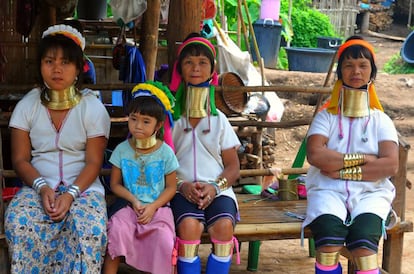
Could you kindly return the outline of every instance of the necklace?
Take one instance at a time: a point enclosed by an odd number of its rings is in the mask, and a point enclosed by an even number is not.
[[[145,171],[145,161],[143,158],[144,155],[143,154],[139,154],[139,153],[136,148],[135,151],[135,157],[138,162],[140,174],[139,175],[136,182],[137,184],[143,186],[147,184],[146,176]]]
[[[134,152],[135,150],[135,159],[137,160],[139,167],[140,174],[139,175],[136,182],[139,185],[143,186],[147,185],[146,175],[145,170],[146,163],[144,157],[145,159],[145,155],[151,153],[156,147],[157,142],[152,142],[152,146],[143,148],[142,145],[142,141],[136,139],[134,137],[132,141],[135,143]],[[142,150],[146,151],[143,154]]]
[[[81,93],[77,90],[75,86],[70,86],[70,87],[61,91],[58,91],[45,88],[41,94],[41,101],[43,105],[50,109],[55,110],[65,110],[71,108],[75,106],[79,103],[81,99]]]

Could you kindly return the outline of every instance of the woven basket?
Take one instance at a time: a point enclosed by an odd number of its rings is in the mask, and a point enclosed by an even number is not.
[[[240,114],[244,109],[247,103],[248,99],[248,94],[244,92],[230,92],[216,91],[215,96],[216,105],[218,109],[228,116],[233,115]],[[240,77],[235,73],[231,72],[227,72],[219,75],[219,86],[238,86],[240,87],[245,85],[244,84]]]

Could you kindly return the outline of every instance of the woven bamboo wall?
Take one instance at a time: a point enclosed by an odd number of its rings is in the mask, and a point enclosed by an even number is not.
[[[24,38],[21,34],[16,31],[16,1],[12,0],[0,0],[0,84],[32,84],[36,82],[37,73],[36,62],[37,47],[43,30],[42,26],[48,25],[47,13],[44,6],[39,7],[43,12],[37,16],[34,26],[28,38]],[[91,47],[88,45],[85,51],[88,55],[96,56],[105,58],[90,58],[94,61],[98,83],[109,83],[118,81],[117,71],[112,68],[112,64],[110,59],[104,59],[112,57],[112,51],[111,47]]]
[[[335,28],[336,32],[340,35],[346,37],[353,35],[356,28],[356,17],[359,12],[357,0],[313,0],[313,6],[320,11],[328,16],[329,16],[331,22]]]
[[[34,83],[36,75],[35,72],[36,48],[39,37],[39,31],[37,26],[35,25],[29,37],[25,39],[20,33],[17,33],[15,25],[16,19],[16,1],[2,0],[0,2],[0,44],[2,57],[0,60],[2,66],[0,79],[0,83],[16,84]]]

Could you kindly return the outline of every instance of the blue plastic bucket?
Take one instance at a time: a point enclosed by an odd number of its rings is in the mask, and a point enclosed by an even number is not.
[[[414,64],[414,31],[412,31],[406,38],[404,42],[403,43],[400,53],[401,56],[404,61],[409,64]]]
[[[281,35],[282,26],[279,22],[271,19],[260,19],[253,22],[253,27],[260,54],[264,61],[264,67],[269,68],[275,69],[277,64],[278,55],[280,47]],[[252,50],[252,60],[257,61],[256,51]],[[254,49],[253,45],[251,44],[252,49]]]
[[[288,60],[288,66],[290,71],[296,71],[313,72],[324,73],[328,71],[336,51],[332,49],[316,48],[287,47],[285,47],[287,54]]]

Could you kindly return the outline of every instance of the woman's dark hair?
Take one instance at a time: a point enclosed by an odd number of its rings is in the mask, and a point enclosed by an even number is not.
[[[370,79],[374,80],[376,78],[377,70],[377,66],[376,66],[373,54],[366,48],[360,45],[351,45],[343,51],[338,61],[337,77],[341,80],[342,78],[342,73],[341,69],[340,69],[344,60],[344,59],[348,59],[352,58],[354,59],[361,58],[365,58],[369,60],[370,62],[372,71],[371,72]],[[360,36],[359,36],[355,35],[348,38],[345,42],[356,39],[365,40]]]
[[[143,115],[147,115],[156,118],[157,122],[162,122],[165,120],[165,116],[164,109],[160,104],[158,100],[151,96],[139,96],[137,97],[132,99],[128,105],[127,110],[127,114],[135,113],[139,113]]]
[[[75,85],[80,86],[83,82],[82,75],[84,63],[84,58],[83,51],[80,46],[76,44],[73,40],[61,34],[54,35],[49,35],[41,39],[38,50],[37,60],[37,64],[39,69],[39,83],[42,87],[44,85],[40,70],[41,66],[41,61],[46,55],[50,51],[55,51],[60,48],[61,48],[63,52],[63,56],[70,62],[75,64],[79,72],[77,76],[79,78]]]
[[[215,63],[215,59],[210,49],[203,45],[202,44],[194,43],[195,44],[190,44],[184,47],[184,48],[180,53],[178,57],[178,63],[177,70],[180,75],[182,74],[181,66],[182,60],[188,56],[198,56],[202,55],[206,56],[209,60],[211,64],[211,73],[215,72],[214,71]],[[202,37],[199,33],[193,32],[188,35],[184,40],[184,42],[191,38],[198,37]]]

